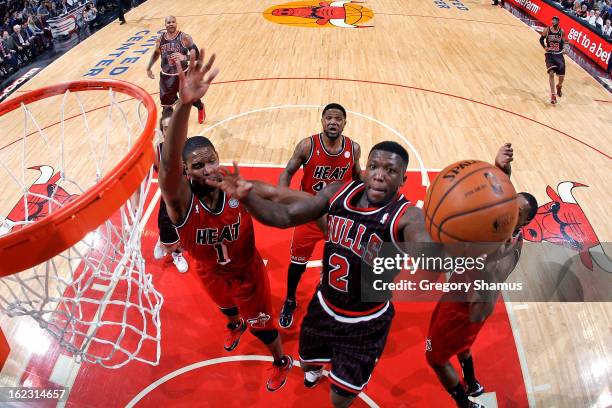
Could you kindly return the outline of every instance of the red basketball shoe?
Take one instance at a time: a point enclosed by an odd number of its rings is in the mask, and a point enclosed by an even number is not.
[[[240,338],[245,331],[247,327],[245,321],[241,318],[239,326],[233,329],[230,328],[231,324],[226,327],[226,338],[224,344],[224,349],[227,351],[231,351],[236,348],[239,343]]]
[[[269,378],[267,382],[266,387],[268,391],[273,392],[281,388],[285,383],[290,370],[293,364],[293,359],[288,355],[284,356],[285,361],[285,365],[278,365],[274,362],[272,368],[272,373]]]

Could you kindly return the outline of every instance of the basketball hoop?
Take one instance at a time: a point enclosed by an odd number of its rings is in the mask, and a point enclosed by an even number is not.
[[[0,127],[16,137],[14,141],[0,148],[0,173],[9,184],[3,187],[4,201],[0,200],[0,287],[0,308],[10,316],[30,315],[79,361],[93,362],[109,368],[119,368],[133,359],[155,365],[159,362],[161,325],[159,315],[163,299],[153,286],[151,274],[146,274],[140,244],[144,206],[151,184],[151,169],[154,155],[152,142],[156,125],[156,107],[150,95],[138,86],[123,81],[107,80],[82,80],[50,86],[25,93],[0,105]],[[144,105],[146,116],[140,110]]]

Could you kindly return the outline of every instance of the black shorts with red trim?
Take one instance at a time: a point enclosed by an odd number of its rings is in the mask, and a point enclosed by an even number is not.
[[[545,60],[547,71],[549,73],[552,71],[558,75],[565,75],[565,62],[563,54],[545,53]]]
[[[160,72],[160,100],[162,107],[172,106],[176,103],[178,99],[179,83],[179,79],[177,75],[167,75]]]
[[[321,306],[320,293],[318,290],[309,305],[301,326],[299,344],[299,352],[300,358],[304,363],[319,364],[332,363],[329,378],[334,385],[353,394],[357,394],[364,390],[371,376],[375,366],[384,349],[395,312],[392,303],[386,303],[377,312],[367,316],[356,317],[350,316],[332,315]],[[344,322],[337,319],[349,321],[358,320],[355,322]]]
[[[158,226],[159,230],[160,242],[163,244],[169,245],[177,243],[179,241],[179,237],[176,228],[170,219],[166,208],[165,201],[161,198],[159,207],[158,218]]]

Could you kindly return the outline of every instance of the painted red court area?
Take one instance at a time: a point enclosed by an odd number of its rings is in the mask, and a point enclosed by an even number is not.
[[[329,382],[325,381],[313,389],[305,389],[301,369],[295,365],[284,388],[274,393],[266,392],[265,384],[271,364],[267,360],[267,350],[249,332],[244,335],[238,348],[228,354],[222,347],[225,319],[205,293],[196,275],[178,273],[170,261],[156,261],[153,257],[153,248],[157,239],[157,209],[147,222],[142,241],[148,272],[154,276],[154,285],[164,296],[162,315],[162,352],[160,364],[155,367],[134,361],[120,369],[112,370],[85,363],[73,371],[74,381],[66,407],[123,407],[134,401],[137,407],[187,406],[192,407],[286,407],[310,407],[329,406]],[[396,303],[396,315],[385,351],[365,392],[365,399],[359,399],[354,406],[407,407],[453,407],[453,401],[442,389],[424,357],[425,338],[433,303]],[[527,401],[519,360],[505,306],[500,303],[480,334],[473,349],[477,377],[489,392],[495,392],[499,407],[526,407]],[[268,228],[256,224],[257,245],[267,264],[271,281],[274,309],[278,313],[284,300],[291,231]],[[286,352],[297,358],[299,326],[319,276],[317,267],[307,269],[298,291],[297,320],[289,330],[281,332]],[[47,385],[61,353],[55,345],[44,355],[36,356],[30,361],[21,382],[32,387]],[[414,202],[425,197],[420,172],[410,172],[403,193]],[[246,177],[275,182],[282,169],[253,167],[240,170]],[[321,244],[312,259],[321,259]]]

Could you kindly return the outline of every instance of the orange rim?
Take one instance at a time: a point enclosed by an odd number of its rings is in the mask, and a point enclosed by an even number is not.
[[[141,101],[147,110],[148,115],[144,130],[124,159],[103,177],[101,181],[64,207],[44,218],[7,235],[0,237],[0,276],[5,276],[28,269],[53,257],[78,243],[86,234],[100,225],[112,215],[132,195],[152,166],[154,159],[154,154],[152,140],[156,124],[157,113],[154,101],[145,90],[131,83],[115,80],[82,80],[63,83],[34,90],[0,104],[0,116],[17,109],[22,103],[26,105],[33,102],[70,91],[113,90],[130,96]]]

